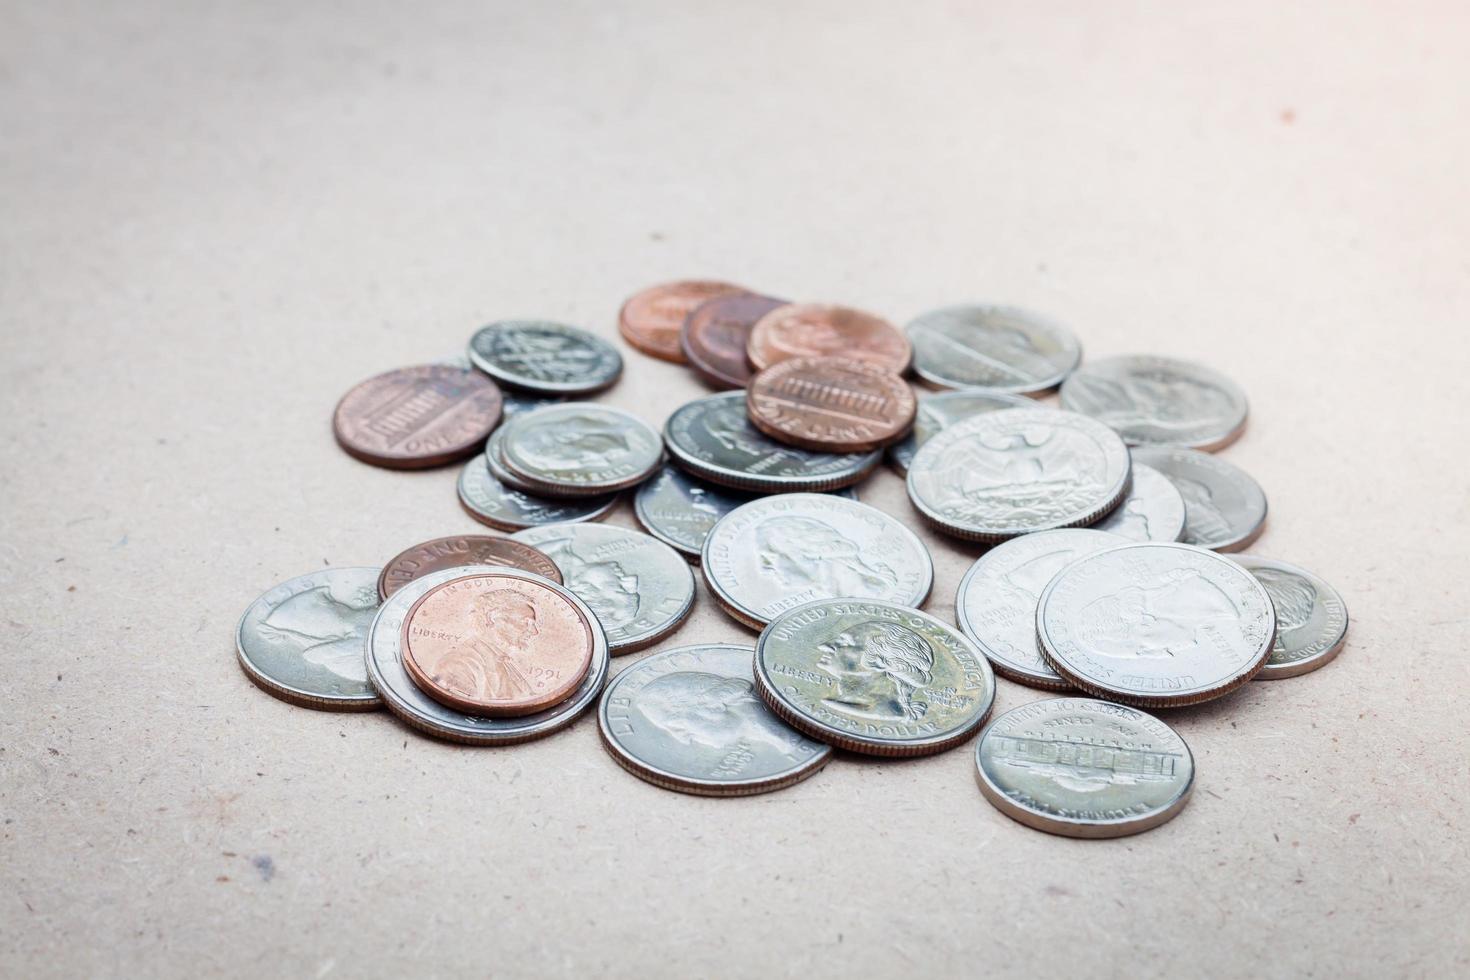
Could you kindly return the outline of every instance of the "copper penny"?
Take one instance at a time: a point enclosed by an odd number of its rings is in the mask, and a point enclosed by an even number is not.
[[[377,588],[380,599],[385,600],[404,585],[432,572],[467,565],[491,565],[515,567],[546,577],[560,584],[562,580],[560,570],[549,556],[534,547],[508,538],[483,535],[459,535],[438,538],[415,545],[396,556],[383,567],[378,577]]]
[[[502,399],[499,389],[489,378],[475,370],[440,364],[403,368],[377,375],[353,387],[337,404],[333,418],[333,433],[344,450],[366,463],[397,469],[416,469],[442,465],[475,454],[501,419]]]
[[[510,717],[528,715],[563,701],[578,687],[590,668],[594,646],[594,627],[560,586],[493,572],[455,578],[428,591],[410,609],[404,620],[401,636],[403,666],[420,690],[444,704],[477,716]]]
[[[755,294],[740,293],[720,296],[706,301],[694,309],[685,320],[680,337],[681,348],[690,366],[709,384],[720,389],[745,388],[754,373],[746,356],[750,332],[759,319],[776,308],[787,305],[785,301]]]
[[[873,451],[902,439],[912,428],[918,403],[908,384],[896,372],[871,363],[843,357],[801,357],[785,360],[757,374],[747,390],[747,411],[752,424],[770,437],[809,450],[850,453]]]
[[[908,369],[912,356],[912,347],[903,332],[884,319],[862,311],[840,306],[813,304],[792,304],[771,311],[761,318],[752,329],[747,349],[750,361],[758,371],[793,357],[841,356],[875,363],[901,374]]]
[[[624,339],[635,348],[649,355],[682,364],[686,360],[680,344],[680,334],[685,318],[700,304],[716,296],[746,292],[741,287],[718,281],[679,281],[650,287],[633,295],[624,303],[619,316],[619,330]]]

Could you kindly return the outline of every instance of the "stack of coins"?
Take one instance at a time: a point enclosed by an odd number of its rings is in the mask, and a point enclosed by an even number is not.
[[[549,321],[499,321],[472,334],[464,362],[392,370],[360,384],[339,401],[332,424],[340,446],[363,462],[407,470],[463,460],[458,496],[472,518],[511,535],[452,534],[411,546],[379,568],[332,568],[292,579],[261,596],[241,617],[236,650],[247,675],[281,699],[312,707],[354,711],[385,706],[419,732],[469,744],[508,744],[564,728],[597,701],[600,739],[619,766],[657,786],[701,795],[740,796],[788,787],[823,768],[837,750],[892,759],[927,756],[976,739],[974,773],[983,797],[1016,822],[1052,833],[1095,839],[1137,833],[1165,823],[1186,805],[1195,781],[1195,760],[1179,733],[1146,710],[1176,710],[1228,695],[1253,679],[1291,677],[1323,666],[1342,650],[1348,621],[1343,599],[1319,576],[1277,559],[1226,555],[1248,547],[1264,530],[1267,499],[1256,481],[1213,453],[1241,437],[1248,413],[1244,394],[1229,378],[1191,361],[1127,355],[1084,363],[1078,338],[1056,322],[1010,306],[949,306],[915,317],[903,331],[875,314],[840,305],[780,300],[724,281],[694,280],[651,286],[628,299],[618,316],[618,332],[635,350],[688,367],[715,392],[677,408],[657,429],[632,414],[587,400],[619,380],[622,356],[590,331]],[[663,647],[608,679],[610,658],[660,644],[686,620],[698,593],[693,564],[735,635],[725,642]],[[916,523],[980,551],[957,588],[953,624],[926,610],[935,570]],[[913,512],[889,514],[859,500],[856,489],[886,459],[904,480]],[[999,679],[1056,693],[989,719]],[[648,533],[597,523],[634,489],[633,516]]]

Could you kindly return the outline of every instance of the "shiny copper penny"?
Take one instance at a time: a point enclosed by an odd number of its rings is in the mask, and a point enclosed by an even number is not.
[[[402,664],[416,685],[435,700],[475,716],[512,717],[531,714],[563,701],[578,687],[590,668],[594,646],[594,627],[561,586],[494,572],[455,578],[427,592],[410,609],[401,628]]]
[[[871,362],[901,374],[908,369],[912,356],[912,347],[903,332],[884,319],[862,311],[846,307],[816,304],[792,304],[774,310],[762,317],[752,329],[746,350],[750,361],[758,371],[792,357],[840,356]]]
[[[804,358],[788,359],[755,375],[747,391],[747,411],[752,424],[770,437],[809,450],[844,453],[869,452],[899,441],[912,429],[918,403],[909,385],[895,372],[867,362],[838,357]]]
[[[776,308],[787,305],[785,301],[750,293],[739,293],[719,296],[704,302],[694,309],[685,320],[680,337],[681,348],[690,366],[710,385],[722,389],[745,388],[754,373],[746,356],[750,332],[759,319]]]
[[[478,452],[501,418],[502,398],[497,385],[479,371],[438,363],[404,368],[377,375],[353,387],[337,404],[333,418],[333,432],[340,446],[361,461],[394,469],[428,468],[462,459]]]
[[[380,599],[385,600],[404,585],[432,572],[448,568],[471,565],[491,565],[515,567],[540,575],[558,583],[562,582],[560,570],[550,557],[532,546],[508,538],[483,535],[460,535],[438,538],[415,545],[396,556],[383,567],[378,577],[377,588]]]
[[[630,297],[622,307],[619,317],[619,330],[625,340],[640,351],[668,361],[684,363],[685,357],[680,345],[680,334],[685,318],[700,304],[716,296],[746,292],[742,287],[719,281],[679,281],[650,287]]]

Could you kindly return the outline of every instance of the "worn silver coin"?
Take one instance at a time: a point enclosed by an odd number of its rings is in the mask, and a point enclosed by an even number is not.
[[[933,563],[924,543],[898,520],[869,505],[831,495],[803,493],[763,497],[734,509],[718,522],[704,541],[701,564],[704,577],[721,608],[740,622],[758,630],[782,612],[811,601],[841,597],[889,601],[916,608],[927,599],[933,584]]]
[[[1063,836],[1094,839],[1120,837],[1152,829],[1176,816],[1188,802],[1194,781],[1194,757],[1180,735],[1160,720],[1128,706],[1084,698],[1060,698],[1024,704],[996,718],[985,729],[976,745],[977,782],[984,796],[1001,812],[1028,827]]]
[[[617,381],[623,369],[622,357],[612,345],[586,330],[550,321],[510,320],[493,323],[477,331],[468,342],[468,357],[476,367],[505,385],[540,393],[562,395],[584,395],[605,389]]]
[[[1092,526],[1096,530],[1107,531],[1135,541],[1178,541],[1185,534],[1186,510],[1184,498],[1176,486],[1159,471],[1138,461],[1135,456],[1132,467],[1130,487],[1122,502],[1110,513]]]
[[[404,618],[419,599],[443,583],[484,573],[486,565],[445,569],[412,581],[391,595],[372,622],[367,639],[367,670],[373,685],[389,709],[411,727],[435,737],[473,745],[507,745],[539,737],[569,725],[596,701],[606,680],[609,663],[607,642],[599,629],[592,629],[593,649],[590,666],[580,685],[567,699],[545,710],[524,716],[491,718],[465,714],[430,697],[415,684],[403,666],[401,643]],[[566,597],[591,622],[596,622],[587,606],[566,590],[534,574],[514,569],[498,569],[497,573],[532,579]]]
[[[1127,490],[1131,462],[1128,449],[1110,428],[1084,416],[1055,410],[1017,408],[986,413],[951,425],[930,439],[917,453],[906,477],[909,496],[923,518],[938,530],[963,538],[993,542],[1045,529],[1091,524],[1114,508]]]
[[[535,496],[538,488],[537,483],[524,479],[505,466],[502,453],[506,426],[502,425],[494,431],[486,441],[483,457],[493,478],[505,486]]]
[[[597,495],[630,487],[642,481],[660,466],[664,449],[658,434],[639,418],[627,412],[590,402],[562,402],[516,416],[505,425],[499,446],[500,462],[523,482],[525,489],[549,496]]]
[[[1205,702],[1232,692],[1256,675],[1273,649],[1277,620],[1266,589],[1242,566],[1212,551],[1181,543],[1131,543],[1085,556],[1064,568],[1044,589],[1037,610],[1037,634],[1043,654],[1056,672],[1073,685],[1092,694],[1141,707],[1170,707]]]
[[[756,642],[755,686],[768,706],[786,722],[811,737],[849,751],[889,757],[910,757],[943,751],[970,737],[983,723],[992,706],[996,687],[992,668],[974,644],[954,627],[902,603],[842,598],[811,603],[783,613],[768,625]]]
[[[1249,555],[1239,555],[1234,560],[1250,571],[1265,588],[1273,603],[1276,614],[1276,638],[1271,652],[1257,679],[1277,679],[1295,676],[1320,668],[1335,658],[1344,646],[1348,623],[1348,614],[1342,597],[1332,586],[1315,574],[1286,562]]]
[[[1221,552],[1234,552],[1248,547],[1263,532],[1267,514],[1267,499],[1259,484],[1239,467],[1206,453],[1175,447],[1140,447],[1133,450],[1134,461],[1160,471],[1177,488],[1184,500],[1186,517],[1182,541]]]
[[[830,490],[850,486],[864,479],[882,459],[882,451],[854,454],[836,454],[812,452],[776,442],[753,427],[747,415],[745,391],[732,391],[696,400],[677,409],[665,423],[664,440],[672,460],[696,476],[722,486],[760,493]]]
[[[379,605],[377,586],[378,569],[362,567],[324,568],[289,580],[260,595],[244,612],[236,630],[238,661],[251,680],[267,691],[296,705],[333,710],[371,710],[381,706],[367,677],[363,660],[363,647],[367,632]]]
[[[1081,358],[1081,345],[1071,330],[1028,311],[1006,306],[975,305],[952,307],[926,312],[909,323],[906,330],[914,350],[913,369],[924,381],[946,388],[982,388],[990,391],[1014,393],[1038,393],[1057,387],[1076,367]]]
[[[1000,676],[1038,688],[1059,690],[1071,687],[1046,661],[1037,645],[1036,612],[1041,593],[1057,572],[1081,556],[1125,543],[1127,539],[1103,531],[1081,528],[1066,528],[1038,532],[1010,539],[986,551],[967,571],[956,591],[956,623],[977,644]]]
[[[920,447],[943,428],[978,414],[1010,408],[1036,408],[1038,403],[1022,395],[974,391],[953,391],[919,398],[913,431],[901,441],[889,447],[886,452],[887,462],[901,475],[905,475]]]
[[[662,650],[621,671],[606,688],[599,707],[599,730],[606,749],[625,770],[662,788],[705,796],[745,796],[784,788],[813,775],[830,760],[833,750],[826,744],[807,738],[771,713],[753,689],[751,645],[709,644]]]
[[[503,484],[491,474],[485,454],[471,458],[462,470],[458,482],[458,493],[462,506],[477,521],[500,530],[515,531],[543,525],[598,520],[607,514],[617,502],[618,494],[590,497],[550,499],[528,494]]]
[[[689,614],[695,597],[695,582],[688,563],[670,546],[646,534],[619,527],[594,524],[571,524],[533,528],[513,534],[512,539],[528,543],[548,555],[561,570],[566,587],[590,606],[604,630],[613,656],[628,653],[644,648],[673,632]]]
[[[1095,417],[1116,429],[1129,445],[1179,445],[1204,450],[1218,450],[1233,441],[1243,432],[1248,414],[1248,401],[1239,386],[1217,371],[1194,362],[1157,356],[1127,355],[1091,361],[1074,372],[1061,387],[1061,408]]]

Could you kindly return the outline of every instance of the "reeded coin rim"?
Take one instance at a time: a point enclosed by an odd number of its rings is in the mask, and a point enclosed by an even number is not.
[[[517,414],[501,428],[500,461],[506,470],[527,484],[524,491],[549,497],[585,497],[617,492],[636,485],[658,470],[664,459],[663,442],[659,432],[638,416],[625,410],[595,402],[564,401]],[[644,430],[656,448],[651,457],[651,462],[637,473],[614,479],[595,482],[578,482],[564,481],[532,473],[517,467],[506,446],[519,428],[523,428],[538,415],[555,411],[565,411],[572,407],[589,408],[621,417],[631,424]],[[487,442],[487,450],[496,433],[492,433]]]
[[[1333,642],[1321,653],[1277,667],[1271,666],[1269,653],[1266,662],[1256,676],[1255,680],[1278,680],[1302,675],[1319,669],[1334,660],[1344,649],[1351,618],[1346,603],[1338,590],[1320,576],[1300,566],[1280,560],[1254,555],[1237,555],[1230,558],[1253,574],[1256,568],[1263,568],[1283,570],[1307,579],[1320,591],[1328,592],[1342,609],[1343,623]]]
[[[1210,430],[1213,434],[1197,442],[1159,441],[1134,441],[1119,433],[1129,447],[1171,447],[1188,448],[1207,453],[1213,453],[1228,446],[1241,437],[1247,425],[1250,414],[1249,400],[1243,388],[1231,378],[1214,368],[1196,361],[1164,355],[1146,354],[1120,354],[1089,361],[1086,365],[1079,365],[1061,384],[1059,394],[1060,406],[1065,410],[1087,415],[1068,403],[1067,387],[1078,376],[1092,369],[1116,363],[1151,364],[1168,368],[1183,374],[1194,373],[1225,390],[1240,406],[1239,418],[1226,430]]]
[[[835,750],[823,741],[819,751],[802,763],[778,774],[757,779],[715,780],[681,774],[642,760],[618,741],[612,732],[608,709],[621,681],[642,665],[678,654],[691,654],[706,650],[721,650],[747,654],[754,658],[754,645],[725,642],[714,642],[674,647],[659,651],[619,672],[606,686],[599,701],[598,728],[604,747],[618,764],[632,774],[660,788],[696,795],[712,797],[733,797],[754,795],[786,788],[813,776],[829,762]]]
[[[977,391],[999,394],[1043,394],[1058,388],[1081,363],[1083,351],[1079,338],[1071,329],[1051,318],[1020,307],[1003,304],[957,304],[926,311],[909,321],[904,330],[913,351],[912,368],[916,376],[929,383],[951,391]],[[958,313],[972,314],[977,312],[983,315],[1001,315],[1023,320],[1051,334],[1066,355],[1067,364],[1037,382],[1026,384],[993,386],[964,383],[949,377],[922,362],[919,356],[919,347],[913,336],[915,326],[928,317]]]
[[[466,354],[472,366],[508,387],[527,393],[556,395],[591,394],[603,391],[615,384],[620,378],[624,367],[621,353],[610,343],[588,330],[556,321],[531,319],[511,319],[494,321],[476,330],[467,343]],[[610,354],[614,360],[612,370],[601,375],[592,375],[580,381],[548,382],[516,374],[475,350],[475,338],[490,331],[508,331],[527,326],[546,328],[572,336],[598,351],[603,356]]]
[[[477,461],[477,457],[472,457],[461,470],[456,485],[457,493],[462,509],[472,518],[483,525],[510,533],[542,526],[551,523],[581,523],[601,520],[613,509],[619,498],[619,494],[609,494],[607,500],[598,507],[580,515],[556,521],[526,524],[509,521],[475,508],[467,498],[464,488],[466,470]],[[501,483],[494,475],[486,461],[487,477],[497,483]],[[596,498],[582,498],[574,503],[586,503]],[[549,502],[565,505],[574,502],[565,500]]]
[[[1226,554],[1240,552],[1254,543],[1264,532],[1269,512],[1269,499],[1260,483],[1248,472],[1238,465],[1207,451],[1180,444],[1160,444],[1130,447],[1130,455],[1137,452],[1142,454],[1178,452],[1196,456],[1203,461],[1200,466],[1221,468],[1232,472],[1232,476],[1238,476],[1261,500],[1261,509],[1257,519],[1247,528],[1239,534],[1216,543],[1195,545],[1219,553]],[[1173,479],[1168,470],[1154,462],[1141,458],[1139,462],[1156,470],[1172,483]],[[1187,499],[1185,526],[1181,534],[1189,534]]]

